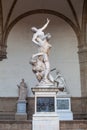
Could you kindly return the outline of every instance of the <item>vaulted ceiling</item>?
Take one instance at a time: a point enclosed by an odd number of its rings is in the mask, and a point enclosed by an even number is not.
[[[0,0],[0,18],[1,32],[2,32],[0,41],[1,47],[2,52],[0,53],[1,59],[5,58],[6,56],[6,48],[7,48],[6,44],[6,40],[9,33],[9,32],[16,23],[23,18],[29,15],[40,13],[46,13],[56,15],[61,18],[63,19],[71,25],[76,32],[76,33],[80,33],[79,32],[81,28],[82,23],[82,19],[84,0]]]
[[[3,25],[5,26],[7,22],[8,24],[8,25],[14,20],[18,17],[26,12],[33,10],[41,9],[48,10],[52,10],[60,13],[67,17],[76,25],[81,25],[82,16],[83,4],[84,0],[7,0],[9,1],[5,0],[2,0],[3,17]]]

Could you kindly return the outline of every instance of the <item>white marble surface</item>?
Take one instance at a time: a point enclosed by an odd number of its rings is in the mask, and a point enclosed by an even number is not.
[[[23,101],[18,101],[17,104],[17,112],[18,114],[22,114],[26,113],[26,101],[25,100]]]
[[[73,120],[73,114],[71,110],[71,98],[70,97],[65,97],[61,95],[61,97],[60,96],[59,97],[57,97],[56,102],[57,102],[57,100],[60,100],[61,101],[61,107],[59,107],[59,109],[58,109],[58,104],[57,104],[57,113],[59,117],[59,120]],[[65,101],[65,103],[64,102]],[[69,95],[68,95],[69,96]],[[67,102],[66,101],[67,101]],[[67,104],[66,104],[67,103]]]
[[[58,112],[59,120],[73,120],[73,113],[70,111],[65,112],[67,111],[63,112],[65,111],[59,111],[61,112]]]
[[[57,113],[56,112],[56,93],[58,92],[58,88],[35,88],[31,90],[34,92],[35,96],[35,114],[33,116],[33,125],[32,123],[33,130],[59,130],[59,118]],[[37,98],[40,97],[49,97],[47,98],[52,97],[54,98],[54,111],[52,112],[45,112],[47,111],[42,112],[38,112],[37,109]]]
[[[56,114],[36,114],[34,115],[33,116],[33,130],[59,130],[59,122],[58,115]]]

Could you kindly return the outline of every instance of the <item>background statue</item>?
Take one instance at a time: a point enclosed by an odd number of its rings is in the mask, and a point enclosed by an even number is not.
[[[22,79],[22,82],[21,80],[20,85],[17,85],[18,87],[19,100],[26,100],[27,94],[27,87],[25,81],[24,83],[24,79]]]
[[[66,83],[64,78],[61,74],[61,73],[57,71],[56,73],[56,77],[55,77],[54,81],[56,85],[59,89],[61,91],[65,91],[66,87]]]

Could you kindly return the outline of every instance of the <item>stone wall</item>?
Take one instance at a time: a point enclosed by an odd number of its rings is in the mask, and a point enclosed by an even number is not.
[[[0,121],[0,130],[32,130],[32,122],[30,121]],[[60,121],[60,130],[87,130],[87,121],[81,120],[83,121],[79,121],[78,120],[74,121]]]
[[[0,98],[0,120],[15,120],[16,106],[17,98],[7,98],[3,97],[5,98],[1,97]]]
[[[74,119],[87,119],[87,97],[81,97],[77,98],[76,96],[76,98],[74,97],[72,98],[71,99],[71,108],[74,115]]]
[[[32,123],[29,121],[0,121],[0,130],[32,130],[32,129],[31,126],[32,128]]]
[[[32,116],[35,110],[35,104],[34,106],[35,102],[34,98],[29,98],[27,102],[27,106],[28,114],[28,119],[31,120],[32,120]]]
[[[86,121],[82,120],[84,121],[80,121],[76,120],[77,121],[61,121],[60,124],[60,130],[87,130],[87,119]]]
[[[5,119],[10,120],[15,120],[16,107],[17,99],[18,98],[0,98],[0,120],[7,120]],[[87,97],[77,97],[79,98],[75,97],[72,97],[71,100],[71,109],[74,115],[74,120],[79,119],[77,120],[87,119]],[[35,106],[34,105],[34,97],[31,97],[27,98],[27,116],[28,114],[27,118],[28,120],[32,120],[32,114],[33,116]]]
[[[0,97],[0,105],[1,103],[0,108],[0,113],[3,112],[1,113],[7,112],[11,112],[11,113],[16,111],[16,106],[17,98],[9,98],[5,97],[7,98],[3,97]]]

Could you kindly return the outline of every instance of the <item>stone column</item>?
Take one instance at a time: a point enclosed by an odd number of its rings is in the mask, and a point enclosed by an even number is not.
[[[0,61],[6,58],[6,56],[7,52],[6,54],[7,45],[5,45],[4,38],[3,33],[4,35],[3,28],[3,17],[2,8],[2,4],[1,0],[0,1]]]
[[[87,96],[87,0],[84,0],[84,4],[83,8],[84,6],[83,11],[82,22],[82,26],[80,36],[79,40],[80,38],[79,45],[79,53],[78,51],[79,57],[80,66],[81,80],[81,96],[83,97]]]
[[[79,54],[80,67],[81,79],[81,96],[83,97],[87,96],[87,48],[86,48],[81,50],[80,49]]]
[[[1,0],[0,1],[0,60],[2,60],[2,49],[3,37],[3,33],[2,35],[3,31],[3,23],[2,10],[2,5]]]

